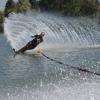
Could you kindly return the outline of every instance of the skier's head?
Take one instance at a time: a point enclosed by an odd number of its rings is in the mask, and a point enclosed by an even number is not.
[[[43,32],[41,32],[40,35],[43,36],[46,34]]]

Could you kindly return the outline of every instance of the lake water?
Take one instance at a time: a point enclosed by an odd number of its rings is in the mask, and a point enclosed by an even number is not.
[[[0,100],[100,100],[100,76],[95,75],[87,73],[72,69],[71,67],[61,65],[55,62],[51,61],[40,55],[34,53],[34,52],[30,54],[19,54],[14,57],[14,54],[9,44],[3,34],[0,34]],[[82,68],[86,68],[90,70],[90,71],[94,71],[98,73],[100,73],[100,49],[99,47],[97,48],[92,48],[68,49],[53,49],[44,51],[45,54],[52,58],[73,66]]]

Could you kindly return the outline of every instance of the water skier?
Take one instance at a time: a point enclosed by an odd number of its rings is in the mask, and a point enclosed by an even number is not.
[[[42,32],[38,35],[30,36],[34,39],[30,41],[26,44],[26,45],[17,51],[14,50],[16,49],[13,49],[15,53],[23,53],[27,50],[35,49],[37,46],[38,45],[42,42],[43,42],[43,38],[45,34],[46,33]]]

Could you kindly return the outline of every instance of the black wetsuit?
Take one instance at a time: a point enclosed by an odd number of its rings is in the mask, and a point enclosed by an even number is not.
[[[25,45],[29,48],[27,49],[34,49],[39,43],[43,42],[43,37],[40,35],[34,35],[36,36],[31,36],[35,38],[31,41],[27,43],[29,44]]]
[[[36,36],[31,36],[35,38],[29,42],[22,48],[19,50],[15,52],[17,53],[23,53],[27,50],[29,50],[33,49],[39,44],[42,42],[43,42],[43,36],[39,35],[34,35]]]

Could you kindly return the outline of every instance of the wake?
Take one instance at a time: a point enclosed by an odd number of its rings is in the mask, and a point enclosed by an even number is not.
[[[100,42],[100,31],[96,28],[97,26],[96,22],[89,19],[84,19],[68,17],[54,15],[56,14],[40,13],[33,12],[35,13],[30,12],[32,13],[27,13],[26,15],[20,14],[11,14],[8,19],[7,17],[5,20],[4,27],[4,33],[7,39],[10,43],[11,47],[16,49],[17,50],[18,50],[24,46],[31,40],[33,39],[30,37],[36,34],[38,34],[41,32],[45,32],[46,34],[44,38],[44,42],[38,46],[46,49],[53,48],[61,48],[66,47],[64,48],[81,47],[92,47],[99,46]]]

